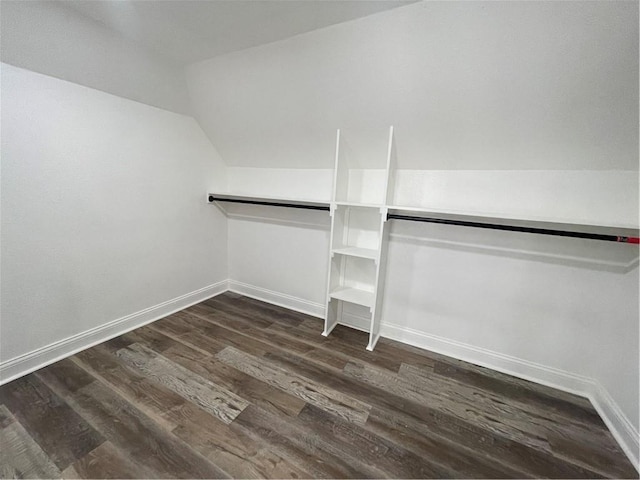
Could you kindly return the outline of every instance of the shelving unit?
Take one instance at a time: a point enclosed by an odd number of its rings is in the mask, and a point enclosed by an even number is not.
[[[330,202],[312,200],[263,197],[225,193],[208,193],[208,203],[234,203],[329,211],[331,218],[331,224],[325,317],[323,335],[328,336],[337,324],[342,324],[367,330],[369,334],[368,350],[373,350],[379,338],[386,263],[389,219],[406,220],[459,226],[540,234],[635,244],[639,242],[638,229],[612,225],[587,225],[572,223],[561,223],[543,218],[498,216],[476,212],[429,209],[408,205],[394,205],[397,164],[393,128],[390,126],[386,156],[377,160],[358,158],[337,130],[333,190]],[[361,310],[368,311],[368,325],[350,325],[343,318],[345,304],[354,304]]]
[[[323,335],[328,336],[338,323],[342,323],[344,302],[359,305],[369,309],[369,335],[368,350],[373,350],[379,337],[384,277],[384,263],[387,245],[387,203],[390,168],[393,149],[393,127],[390,127],[386,164],[381,165],[356,159],[351,153],[339,129],[336,136],[335,173],[330,211],[331,217],[330,266],[327,283],[327,305]],[[375,178],[373,189],[365,182],[367,178]]]

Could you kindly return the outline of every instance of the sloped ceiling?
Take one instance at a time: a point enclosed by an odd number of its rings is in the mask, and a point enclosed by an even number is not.
[[[185,65],[224,54],[271,42],[411,3],[417,0],[299,0],[295,1],[277,0],[171,0],[159,1],[137,0],[64,0],[59,2],[71,8],[117,32],[124,37],[137,43],[180,64]]]
[[[194,116],[229,167],[331,168],[336,128],[342,128],[354,151],[366,158],[384,158],[388,125],[395,125],[399,161],[402,168],[439,169],[533,169],[638,170],[638,2],[447,2],[295,0],[121,1],[62,0],[55,2],[10,2],[2,0],[3,59],[14,50],[32,63],[10,63],[153,105]],[[39,21],[43,12],[57,21]],[[12,9],[25,21],[17,25]],[[184,93],[184,108],[177,93]]]
[[[351,156],[384,166],[389,125],[394,125],[399,167],[409,169],[638,170],[638,2],[508,2],[476,1],[472,2],[420,2],[262,46],[192,64],[186,70],[195,116],[229,167],[332,168],[336,127],[341,129],[342,137],[350,147]]]

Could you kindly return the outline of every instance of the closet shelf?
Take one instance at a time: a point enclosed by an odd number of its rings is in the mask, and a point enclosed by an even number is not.
[[[374,294],[375,293],[355,288],[347,287],[339,287],[330,293],[331,298],[348,302],[371,308],[374,302]]]
[[[505,216],[494,216],[478,213],[468,214],[457,212],[406,207],[389,206],[387,217],[389,219],[409,220],[433,223],[518,232],[599,240],[627,243],[638,243],[638,229],[628,226],[598,225],[589,225],[570,222],[563,223],[535,218],[516,218]]]
[[[486,214],[475,212],[471,213],[400,206],[388,206],[388,219],[410,220],[502,230],[506,230],[551,235],[614,241],[630,243],[638,243],[639,229],[634,225],[589,225],[570,221],[562,222],[540,218],[528,218]],[[208,203],[224,202],[295,208],[326,211],[330,211],[330,202],[304,199],[266,197],[220,193],[208,193]],[[383,205],[365,204],[353,202],[335,202],[336,205],[342,206],[383,209]],[[370,257],[349,252],[337,252],[347,255]]]
[[[337,248],[333,248],[332,253],[356,257],[365,258],[369,259],[376,260],[378,256],[378,252],[377,249],[373,249],[354,247],[341,247]]]
[[[261,205],[283,207],[297,208],[330,211],[329,202],[315,200],[303,199],[264,197],[260,196],[241,195],[222,193],[208,193],[208,203],[220,202],[246,204]]]
[[[335,204],[339,206],[357,207],[364,208],[372,208],[379,209],[385,206],[386,205],[378,204],[372,204],[366,203],[352,202],[340,201],[336,201]]]

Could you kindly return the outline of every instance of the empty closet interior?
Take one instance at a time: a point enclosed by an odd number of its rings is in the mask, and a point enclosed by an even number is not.
[[[330,342],[337,330],[367,356],[387,341],[469,363],[587,398],[632,464],[638,466],[640,366],[639,292],[638,1],[513,2],[349,1],[33,1],[1,0],[2,279],[1,294],[0,382],[7,385],[59,360],[130,331],[207,301],[233,311],[233,295],[250,310],[256,300],[313,318],[318,342]]]

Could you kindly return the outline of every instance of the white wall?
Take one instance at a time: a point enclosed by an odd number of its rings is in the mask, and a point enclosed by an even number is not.
[[[258,296],[264,299],[316,315],[322,315],[326,294],[326,274],[328,266],[329,232],[329,214],[323,211],[300,211],[273,207],[239,206],[229,208],[230,216],[228,224],[229,240],[229,277],[232,283],[231,288],[237,289],[239,282],[245,288],[244,293]]]
[[[640,220],[638,199],[639,193],[638,171],[629,170],[410,170],[397,170],[392,187],[395,192],[390,203],[395,206],[423,208],[433,212],[445,212],[566,224],[617,227],[622,235],[628,229],[638,229]],[[333,176],[333,169],[307,169],[228,167],[228,192],[269,197],[330,201]],[[356,192],[352,200],[366,203],[380,203],[375,193],[383,189],[385,170],[352,170],[350,176],[350,191]]]
[[[392,124],[402,136],[398,150],[400,169],[596,170],[638,170],[638,2],[471,2],[421,2],[263,46],[215,58],[190,66],[187,77],[197,119],[230,166],[290,168],[332,168],[334,129],[351,131],[355,150],[367,158],[384,158],[386,135],[378,134]]]
[[[75,10],[55,1],[36,1],[2,0],[0,21],[1,59],[6,63],[62,79],[179,113],[189,112],[187,91],[183,69],[167,59],[158,56],[123,38],[104,26],[81,15]]]
[[[37,350],[199,290],[227,279],[226,218],[206,202],[205,192],[213,186],[226,184],[225,166],[194,119],[2,63],[2,244],[2,307],[0,360],[5,364]]]

